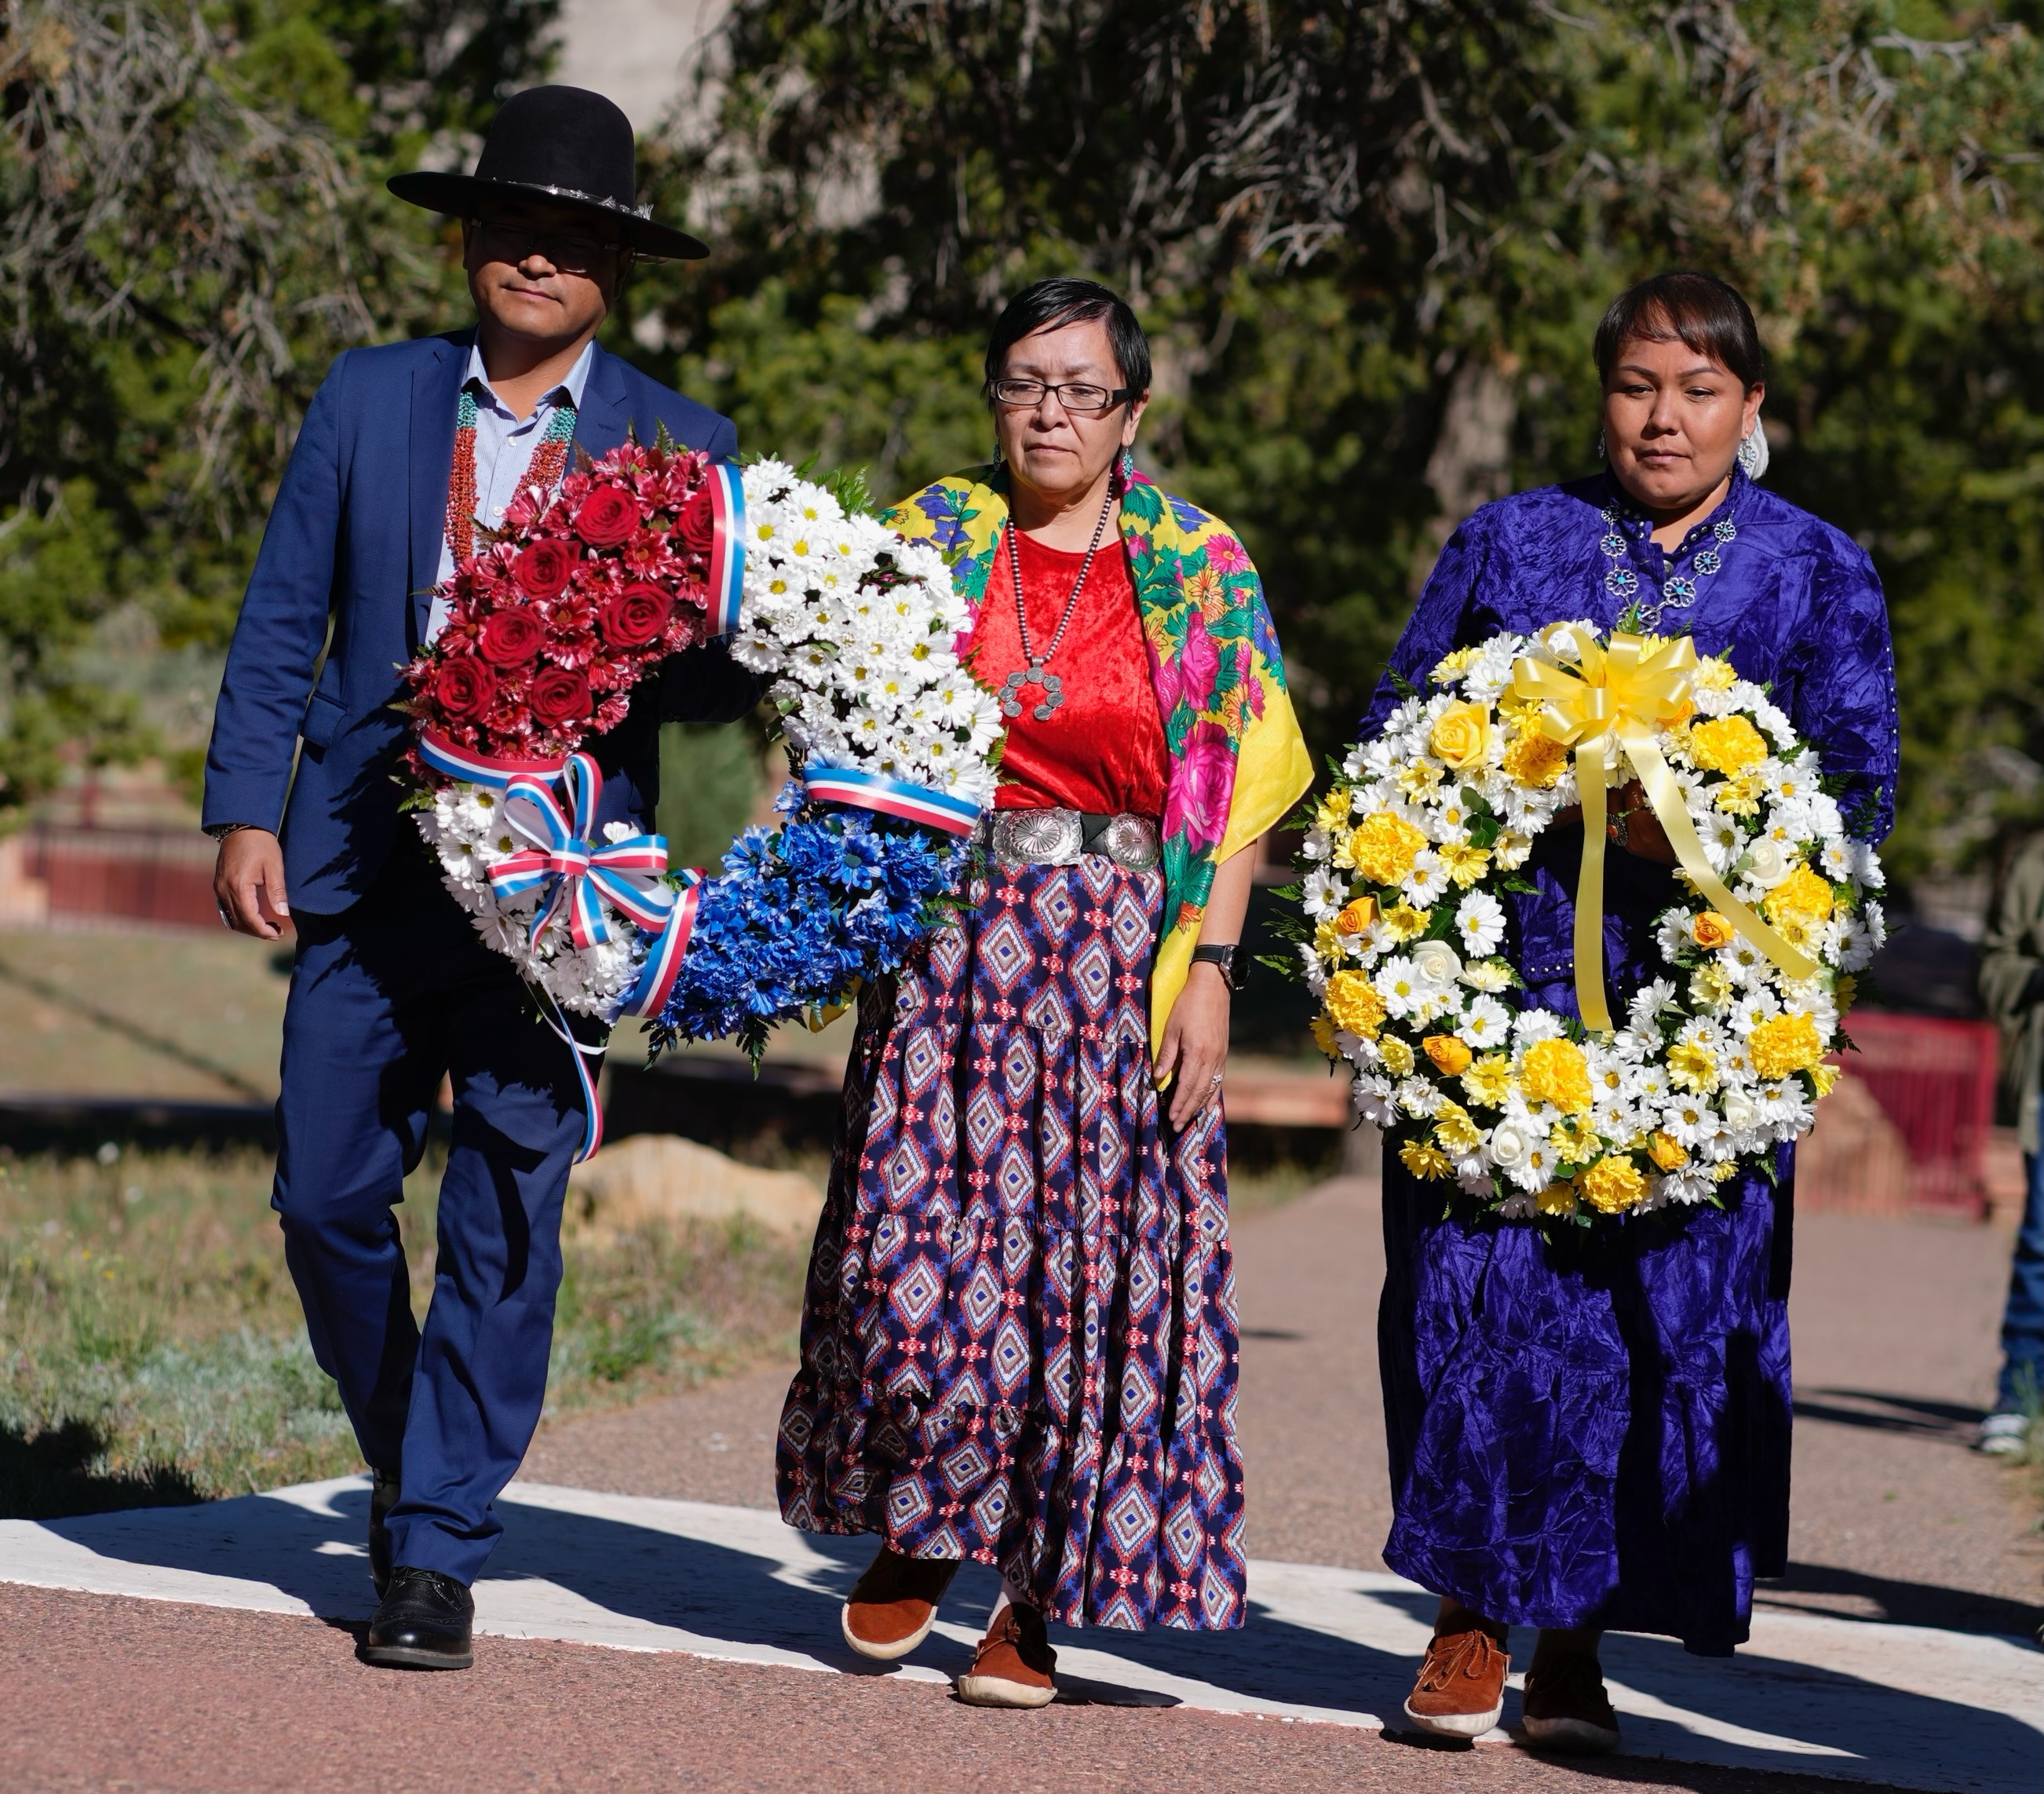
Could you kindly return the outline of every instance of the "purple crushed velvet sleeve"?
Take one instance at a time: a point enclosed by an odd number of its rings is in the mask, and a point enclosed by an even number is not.
[[[1873,843],[1882,841],[1892,827],[1899,760],[1899,724],[1893,652],[1884,595],[1873,565],[1864,551],[1837,537],[1831,553],[1820,557],[1812,584],[1811,624],[1791,659],[1798,675],[1789,716],[1800,736],[1818,750],[1827,778],[1842,777],[1846,782],[1838,799],[1853,833]]]

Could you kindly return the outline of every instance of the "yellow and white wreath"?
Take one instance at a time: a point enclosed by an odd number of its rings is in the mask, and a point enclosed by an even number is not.
[[[1353,1066],[1354,1103],[1413,1176],[1454,1185],[1502,1217],[1615,1217],[1707,1199],[1742,1165],[1771,1167],[1774,1145],[1805,1133],[1836,1074],[1826,1063],[1862,971],[1885,939],[1880,864],[1871,847],[1852,837],[1811,747],[1800,741],[1786,715],[1723,658],[1699,658],[1689,639],[1600,633],[1577,622],[1528,637],[1504,633],[1449,655],[1343,763],[1342,776],[1316,807],[1301,857],[1303,969],[1321,1006],[1314,1034],[1329,1057]],[[1601,910],[1608,789],[1636,778],[1677,852],[1683,899],[1658,918],[1656,964],[1616,1018],[1606,1004]],[[1580,802],[1585,835],[1574,945],[1578,1018],[1531,1003],[1512,958],[1508,894],[1531,888],[1522,873],[1538,835]]]

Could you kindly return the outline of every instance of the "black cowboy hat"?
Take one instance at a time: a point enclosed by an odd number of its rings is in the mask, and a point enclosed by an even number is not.
[[[505,101],[495,115],[473,175],[421,171],[394,176],[386,185],[401,199],[447,214],[474,218],[513,201],[541,202],[576,213],[606,227],[611,238],[645,260],[700,259],[709,255],[707,246],[693,236],[655,221],[636,199],[635,134],[625,114],[608,98],[586,90],[553,84],[524,90]]]

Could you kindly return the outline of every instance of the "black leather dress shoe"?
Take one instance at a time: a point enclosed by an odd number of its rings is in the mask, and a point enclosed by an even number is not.
[[[388,1592],[392,1575],[392,1544],[386,1518],[399,1497],[398,1478],[379,1471],[372,1471],[371,1498],[369,1509],[368,1550],[371,1574],[379,1600]]]
[[[469,1586],[450,1576],[415,1567],[398,1566],[358,1654],[362,1661],[377,1666],[426,1669],[466,1669],[473,1661],[471,1634],[474,1605]]]

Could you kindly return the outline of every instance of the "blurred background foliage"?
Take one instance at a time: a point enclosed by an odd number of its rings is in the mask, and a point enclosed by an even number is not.
[[[989,430],[974,391],[983,332],[1008,293],[1041,272],[1083,268],[1129,292],[1158,344],[1158,389],[1142,452],[1160,475],[1239,526],[1262,568],[1316,745],[1347,733],[1437,549],[1461,515],[1503,491],[1591,470],[1596,398],[1589,341],[1600,310],[1626,282],[1671,264],[1720,271],[1753,298],[1772,353],[1770,483],[1868,545],[1889,591],[1907,735],[1900,868],[1918,873],[1963,866],[2044,806],[2044,629],[2038,602],[2044,486],[2043,67],[2038,0],[737,0],[665,125],[642,142],[644,197],[709,235],[709,264],[638,271],[609,339],[620,353],[736,415],[747,445],[867,468],[883,494],[986,456]],[[444,233],[381,192],[391,168],[466,157],[500,96],[545,75],[553,0],[374,5],[336,0],[177,6],[163,0],[1,0],[0,637],[6,638],[0,801],[29,799],[71,756],[141,752],[144,725],[83,651],[113,613],[144,614],[164,645],[221,640],[295,417],[340,346],[459,323],[466,312]]]

